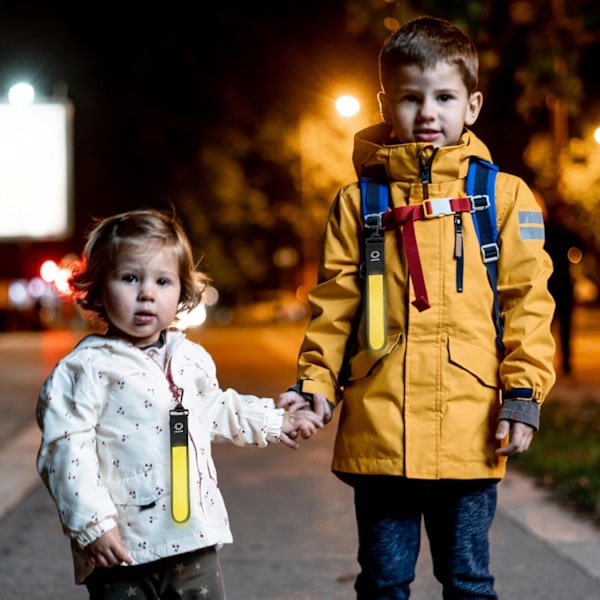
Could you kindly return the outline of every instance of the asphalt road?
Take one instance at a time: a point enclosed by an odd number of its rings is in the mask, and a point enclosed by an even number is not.
[[[242,449],[227,445],[216,445],[214,449],[220,482],[230,514],[235,543],[222,548],[221,559],[229,600],[338,600],[354,598],[352,583],[356,572],[356,538],[351,491],[330,473],[329,465],[335,428],[333,423],[296,451],[276,446],[265,449]],[[3,389],[0,399],[0,596],[4,600],[86,599],[85,590],[73,584],[68,542],[61,532],[53,504],[38,480],[33,464],[40,436],[32,421],[37,389],[50,369],[81,334],[63,332],[0,334],[0,372]],[[522,600],[600,600],[600,531],[559,507],[530,481],[513,470],[501,485],[499,508],[491,533],[491,564],[500,598]],[[294,381],[294,361],[301,333],[300,327],[256,327],[203,328],[195,335],[215,356],[222,386],[263,395],[275,395]],[[589,370],[591,375],[560,383],[556,393],[586,394],[597,389],[600,378],[594,356],[600,337],[588,326],[575,342],[575,370]],[[441,590],[432,575],[425,537],[411,599],[434,600],[441,598]]]

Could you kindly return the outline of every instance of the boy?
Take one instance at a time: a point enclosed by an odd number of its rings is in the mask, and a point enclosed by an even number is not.
[[[489,566],[489,532],[496,506],[497,482],[505,475],[507,457],[526,451],[539,424],[539,409],[554,381],[553,360],[554,344],[550,329],[554,305],[546,286],[552,264],[544,250],[543,219],[533,195],[522,179],[498,172],[495,187],[496,218],[499,232],[498,299],[504,330],[499,344],[493,315],[494,293],[488,280],[470,210],[450,210],[436,218],[427,218],[423,201],[466,197],[465,180],[471,157],[492,161],[488,149],[470,130],[482,107],[482,95],[477,89],[478,54],[471,40],[452,24],[436,18],[422,17],[407,23],[389,38],[379,56],[381,90],[378,97],[384,122],[356,134],[353,160],[359,177],[383,169],[391,191],[385,239],[386,337],[380,350],[369,349],[365,333],[365,310],[360,308],[363,289],[361,254],[363,231],[358,184],[342,187],[332,207],[324,237],[318,284],[310,294],[312,313],[299,356],[297,385],[279,397],[279,405],[293,407],[308,396],[329,421],[333,405],[341,404],[332,471],[353,488],[358,531],[360,572],[355,585],[358,600],[408,599],[419,550],[421,521],[423,517],[431,548],[435,576],[442,583],[444,599],[497,599]],[[342,389],[338,380],[348,338],[352,344],[349,381]],[[353,320],[361,318],[354,336]]]

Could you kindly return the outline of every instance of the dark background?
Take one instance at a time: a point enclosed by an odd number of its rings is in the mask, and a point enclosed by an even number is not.
[[[39,96],[67,95],[74,106],[74,232],[71,238],[58,242],[0,243],[0,278],[35,275],[43,257],[80,251],[83,235],[91,219],[142,206],[182,208],[193,244],[202,251],[209,234],[221,239],[222,250],[208,266],[215,273],[237,250],[227,245],[236,242],[254,251],[259,260],[287,241],[300,242],[292,226],[282,224],[264,230],[252,223],[222,226],[228,216],[215,201],[221,190],[219,156],[235,152],[248,186],[263,191],[273,206],[298,199],[293,160],[270,160],[261,153],[260,124],[276,114],[293,129],[304,109],[320,98],[334,94],[333,82],[353,81],[374,100],[377,90],[377,54],[388,32],[383,26],[385,3],[336,0],[306,0],[302,2],[232,2],[152,4],[148,3],[3,2],[0,6],[0,95],[5,95],[12,84],[21,79],[31,82]],[[550,129],[546,111],[525,122],[514,107],[520,93],[514,75],[525,59],[529,30],[511,21],[508,2],[445,3],[436,16],[468,15],[467,5],[485,15],[485,21],[477,22],[479,12],[471,15],[472,32],[485,59],[485,49],[493,47],[499,62],[489,74],[482,60],[483,111],[474,131],[484,139],[500,167],[530,180],[532,175],[523,164],[522,153],[533,131]],[[581,68],[586,94],[583,112],[592,110],[598,83],[595,74],[599,44],[593,44],[582,53]],[[271,287],[274,281],[261,274],[241,285]],[[241,276],[231,265],[230,283]],[[207,169],[206,154],[217,157]],[[264,243],[265,231],[273,244]]]
[[[82,234],[91,218],[145,205],[164,207],[175,201],[187,184],[202,189],[203,179],[189,183],[202,144],[224,135],[229,129],[249,130],[275,106],[288,106],[291,112],[300,110],[304,98],[321,92],[329,77],[351,69],[354,77],[361,77],[361,69],[368,69],[373,85],[377,84],[374,52],[362,52],[355,36],[346,35],[345,3],[312,0],[292,3],[239,2],[139,4],[139,10],[127,3],[61,3],[3,2],[0,8],[0,94],[5,96],[12,84],[21,79],[32,83],[38,97],[66,94],[74,106],[74,164],[75,232],[72,240],[56,244],[1,244],[3,277],[32,274],[42,254],[79,250]]]

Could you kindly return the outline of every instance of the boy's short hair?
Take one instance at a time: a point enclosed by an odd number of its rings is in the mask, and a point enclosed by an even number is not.
[[[410,21],[389,36],[379,55],[379,74],[381,87],[385,92],[394,74],[394,70],[402,66],[415,65],[422,69],[434,67],[442,61],[458,66],[469,94],[476,91],[478,83],[478,69],[479,63],[477,50],[471,38],[455,25],[447,20],[428,16],[423,16]]]

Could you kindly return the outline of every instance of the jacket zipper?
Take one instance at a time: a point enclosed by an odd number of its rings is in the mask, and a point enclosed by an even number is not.
[[[464,267],[463,244],[462,217],[460,213],[454,215],[454,230],[455,234],[454,257],[456,260],[456,289],[459,293],[463,291],[463,277]],[[432,164],[438,148],[433,148],[430,155],[426,158],[426,149],[423,150],[419,156],[420,170],[420,180],[422,185],[423,199],[427,200],[429,196],[428,184],[432,181],[431,176]]]

